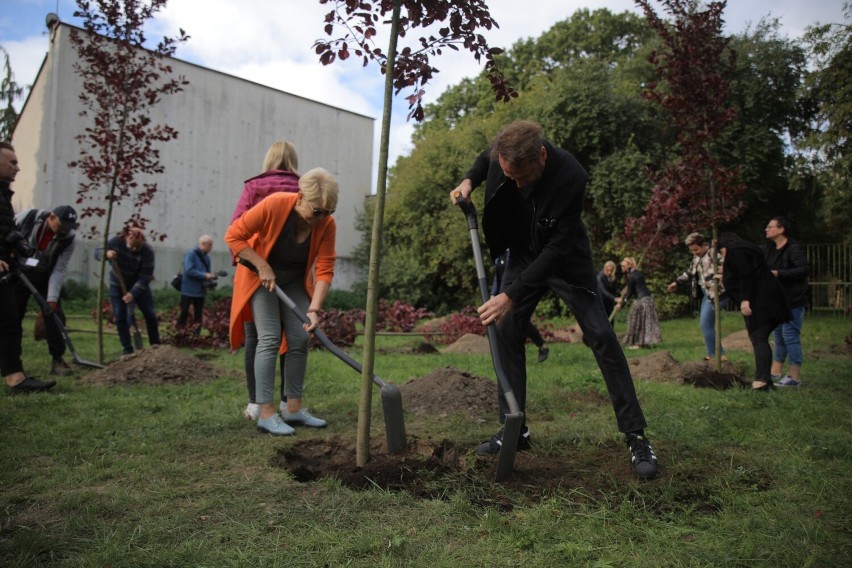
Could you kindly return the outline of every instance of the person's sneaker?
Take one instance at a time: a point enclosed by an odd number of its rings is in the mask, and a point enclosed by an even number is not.
[[[790,376],[786,376],[776,382],[775,381],[775,386],[782,387],[798,387],[802,386],[801,381],[794,379]]]
[[[243,412],[243,415],[246,420],[252,421],[256,421],[259,417],[260,412],[260,408],[259,404],[255,403],[248,403],[246,407]]]
[[[39,380],[34,377],[26,377],[23,381],[14,386],[7,386],[7,390],[11,394],[34,393],[48,390],[56,385],[56,380],[51,380],[43,381]]]
[[[279,414],[277,413],[266,419],[259,418],[257,422],[257,427],[260,431],[271,434],[281,436],[294,435],[295,429],[285,423]]]
[[[297,412],[293,413],[286,412],[286,407],[285,405],[282,415],[284,421],[289,424],[315,428],[323,428],[327,426],[327,421],[314,417],[307,409],[303,408]]]
[[[62,376],[68,376],[74,374],[74,371],[61,359],[57,359],[52,361],[51,370],[51,374]]]
[[[538,360],[539,363],[543,362],[547,359],[549,354],[549,350],[547,346],[543,346],[539,349]]]
[[[502,447],[504,431],[502,427],[491,439],[482,443],[475,448],[474,452],[478,455],[488,455],[499,454]],[[529,450],[531,446],[531,438],[529,429],[525,424],[521,431],[518,442],[517,449],[521,451]]]
[[[644,436],[635,434],[628,434],[625,440],[631,454],[631,460],[634,471],[638,477],[645,479],[654,478],[659,474],[657,462],[657,458],[650,443]]]

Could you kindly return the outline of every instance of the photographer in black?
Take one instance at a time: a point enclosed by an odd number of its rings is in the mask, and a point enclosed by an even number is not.
[[[198,246],[185,253],[183,263],[183,276],[181,286],[180,311],[178,321],[178,327],[185,327],[189,314],[189,307],[192,306],[193,312],[193,323],[195,327],[194,334],[200,334],[206,293],[209,288],[215,288],[217,275],[212,272],[209,253],[213,246],[213,238],[206,234],[199,237]]]
[[[61,323],[65,325],[65,315],[62,309],[60,296],[66,276],[68,264],[75,247],[75,238],[78,225],[76,212],[71,206],[63,205],[52,210],[32,209],[24,211],[16,215],[17,227],[25,240],[19,243],[19,252],[22,242],[28,250],[26,262],[19,262],[19,269],[33,285],[38,292],[47,302],[51,311],[56,313]],[[66,347],[62,333],[54,318],[50,317],[50,312],[44,312],[44,320],[48,349],[52,359],[51,374],[63,376],[73,375],[73,371],[63,360]],[[31,293],[30,289],[23,285],[17,285],[16,292],[17,303],[20,307],[19,318],[23,318]]]
[[[3,376],[8,391],[13,394],[48,390],[57,384],[54,380],[42,381],[25,374],[21,357],[22,349],[22,330],[19,306],[16,299],[15,289],[17,284],[12,273],[12,269],[17,260],[19,246],[26,248],[26,241],[17,230],[12,202],[13,191],[9,188],[19,170],[18,162],[13,145],[0,141],[0,372]]]

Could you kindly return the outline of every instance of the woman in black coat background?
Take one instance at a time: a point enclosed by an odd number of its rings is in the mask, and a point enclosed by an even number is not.
[[[748,334],[753,347],[756,367],[752,388],[758,390],[770,390],[772,386],[771,372],[772,354],[768,339],[773,329],[782,323],[789,321],[792,317],[784,292],[777,280],[770,272],[766,264],[762,250],[752,243],[742,240],[735,233],[725,232],[719,238],[719,248],[724,258],[723,271],[723,285],[742,313]]]

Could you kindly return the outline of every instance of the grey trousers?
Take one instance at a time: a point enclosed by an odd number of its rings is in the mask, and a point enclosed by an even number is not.
[[[288,398],[301,399],[307,365],[307,357],[309,346],[309,334],[303,329],[302,324],[294,313],[281,302],[275,294],[262,287],[255,292],[251,299],[251,306],[258,336],[254,367],[256,386],[256,402],[260,404],[274,403],[274,393],[275,373],[282,332],[286,335],[288,348],[285,366],[285,393]],[[302,282],[278,284],[282,289],[296,304],[303,313],[309,308],[310,300]]]

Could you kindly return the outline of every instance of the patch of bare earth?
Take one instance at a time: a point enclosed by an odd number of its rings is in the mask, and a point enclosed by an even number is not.
[[[715,361],[690,361],[679,364],[668,351],[664,350],[643,357],[629,358],[628,362],[634,379],[662,382],[667,382],[692,385],[701,388],[713,388],[722,390],[729,388],[742,387],[751,384],[745,379],[743,370],[730,362],[722,362],[721,371],[717,371],[715,367]]]
[[[374,439],[369,462],[363,467],[356,466],[355,440],[338,437],[298,440],[291,447],[279,449],[271,463],[290,472],[297,481],[309,482],[332,477],[353,490],[376,488],[393,491],[404,491],[421,498],[444,498],[461,486],[480,504],[511,510],[519,501],[540,499],[544,496],[582,489],[574,500],[592,499],[619,490],[623,483],[634,478],[624,445],[615,441],[596,447],[583,449],[583,460],[578,460],[533,450],[516,454],[513,474],[509,480],[495,485],[497,457],[475,455],[470,447],[458,447],[451,441],[421,439],[409,433],[407,450],[394,455],[388,453],[384,439]],[[474,420],[497,414],[496,385],[494,381],[451,367],[445,367],[425,376],[411,379],[400,386],[405,412],[422,417],[441,417],[461,412]]]
[[[463,413],[473,418],[484,416],[496,416],[498,412],[496,383],[488,378],[476,376],[470,373],[449,366],[437,370],[425,376],[410,379],[400,386],[405,411],[424,416],[445,417],[454,413]]]
[[[193,355],[180,350],[170,345],[160,345],[151,346],[122,357],[102,368],[81,377],[80,382],[96,385],[118,385],[137,384],[154,386],[168,384],[208,383],[220,377],[222,372]]]
[[[419,439],[409,433],[407,450],[394,455],[390,454],[383,439],[374,440],[370,461],[363,467],[356,466],[355,440],[337,437],[296,441],[292,446],[279,450],[272,461],[275,466],[287,469],[299,482],[310,482],[324,478],[335,478],[343,485],[355,490],[378,488],[393,491],[404,491],[421,498],[445,498],[456,488],[462,489],[477,503],[507,510],[520,503],[539,500],[544,496],[570,493],[573,501],[595,500],[605,495],[622,492],[624,484],[635,480],[625,446],[616,439],[598,446],[581,448],[582,459],[572,459],[573,450],[563,455],[552,455],[536,449],[515,454],[513,475],[506,482],[495,483],[497,458],[490,456],[476,456],[470,447],[459,447],[449,440]],[[425,376],[410,379],[400,387],[406,413],[427,419],[444,417],[461,412],[476,421],[497,413],[496,386],[494,381],[453,367],[445,367]],[[644,357],[630,359],[631,370],[637,379],[662,381],[723,389],[745,383],[739,376],[739,370],[728,362],[718,375],[711,363],[702,361],[679,364],[668,351],[658,351]],[[488,352],[487,338],[469,334],[443,351],[466,353]],[[692,495],[686,490],[683,496],[683,508],[694,507],[708,499],[706,495]],[[594,391],[596,402],[608,403],[606,397]],[[584,390],[571,396],[589,396]]]

